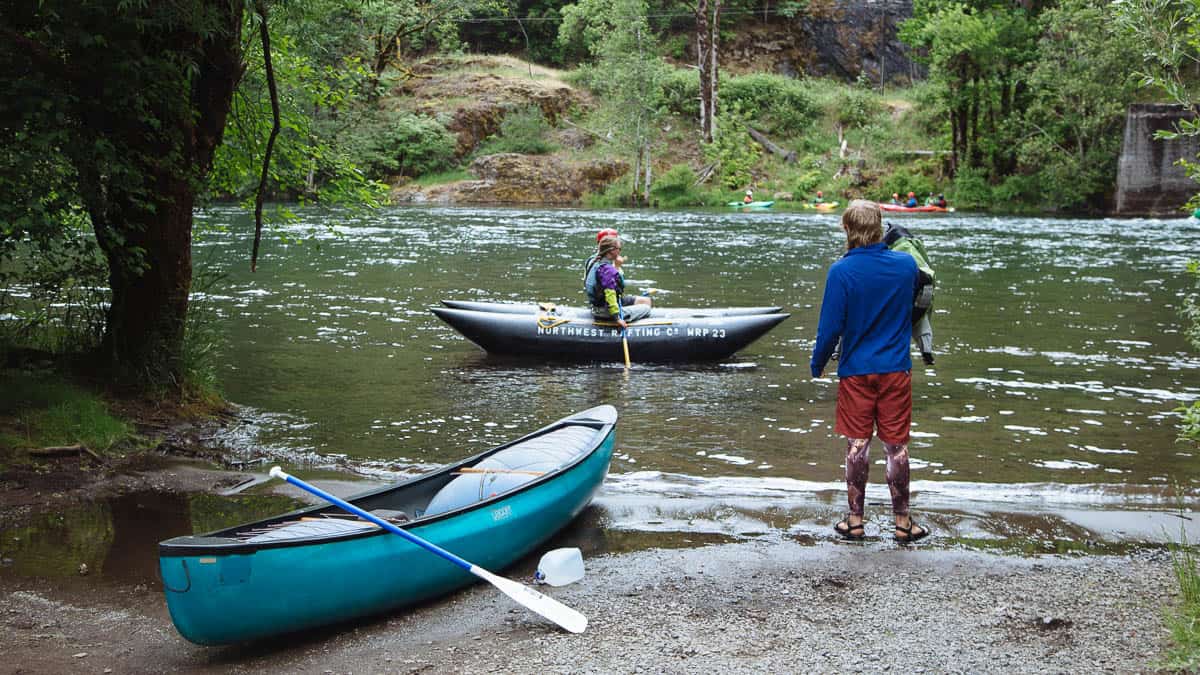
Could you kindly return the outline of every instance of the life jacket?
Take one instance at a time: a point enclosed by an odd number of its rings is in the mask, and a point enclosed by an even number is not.
[[[890,250],[905,252],[912,256],[917,264],[919,273],[918,286],[914,295],[913,316],[913,323],[918,322],[932,306],[934,288],[936,284],[934,271],[931,266],[923,242],[904,227],[888,223],[884,238],[884,242]]]
[[[606,265],[612,266],[611,261],[602,259],[597,255],[588,259],[585,264],[585,269],[583,277],[584,291],[591,305],[597,307],[607,307],[607,302],[604,296],[604,288],[599,284],[598,275],[600,268]],[[624,276],[618,270],[617,279],[617,296],[623,295],[624,289]]]

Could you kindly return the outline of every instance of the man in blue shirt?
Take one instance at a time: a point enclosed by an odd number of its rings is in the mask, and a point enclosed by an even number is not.
[[[911,421],[911,359],[909,353],[912,307],[918,284],[918,268],[912,256],[889,250],[883,240],[882,214],[877,203],[855,199],[843,214],[841,224],[847,238],[847,253],[829,269],[822,303],[817,335],[810,366],[814,378],[820,377],[840,340],[841,348],[836,419],[836,431],[847,438],[846,467],[849,513],[834,529],[842,538],[863,539],[864,498],[869,466],[868,450],[871,437],[877,434],[884,444],[887,460],[887,481],[891,493],[897,542],[912,542],[929,535],[929,529],[913,522],[909,515],[909,469],[908,446]]]

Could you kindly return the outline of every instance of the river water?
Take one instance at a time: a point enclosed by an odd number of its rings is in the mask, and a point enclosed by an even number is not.
[[[356,215],[301,210],[299,221],[266,235],[258,273],[248,272],[252,223],[236,209],[218,208],[201,213],[197,268],[227,275],[219,284],[197,293],[198,302],[215,311],[226,334],[220,375],[228,398],[249,407],[253,423],[235,430],[230,442],[300,467],[338,464],[387,480],[472,454],[594,404],[609,403],[619,410],[618,450],[601,500],[612,522],[631,530],[709,531],[724,534],[817,528],[800,522],[842,509],[842,444],[833,431],[836,381],[810,379],[808,367],[825,273],[844,246],[836,215],[761,211],[677,212],[475,208],[397,208]],[[914,363],[913,508],[943,511],[945,527],[967,527],[986,540],[989,520],[966,513],[1083,513],[1070,522],[1086,529],[1099,508],[1109,528],[1149,535],[1174,521],[1147,519],[1147,513],[1186,509],[1200,489],[1200,465],[1189,448],[1176,443],[1177,405],[1200,397],[1200,355],[1188,348],[1177,312],[1187,286],[1182,267],[1197,254],[1200,226],[1195,221],[1025,218],[946,214],[892,217],[923,238],[939,278],[934,317],[936,367]],[[791,318],[724,363],[668,366],[638,364],[635,340],[629,373],[619,363],[567,364],[489,357],[427,311],[444,298],[582,303],[579,267],[603,227],[616,227],[626,239],[626,276],[634,289],[653,287],[662,306],[782,305]],[[886,512],[881,446],[868,498]]]
[[[301,209],[299,221],[266,234],[258,273],[248,272],[253,224],[239,209],[219,207],[198,214],[195,308],[223,338],[218,361],[226,398],[245,407],[243,419],[220,439],[259,471],[276,462],[342,493],[411,475],[471,455],[595,404],[613,404],[620,413],[615,460],[594,508],[545,547],[581,546],[587,555],[643,548],[784,537],[806,542],[831,540],[830,526],[845,509],[842,442],[832,430],[837,383],[808,377],[824,275],[844,246],[836,215],[761,211],[662,212],[476,208],[393,208],[356,216]],[[1082,220],[947,215],[893,217],[924,239],[939,279],[934,316],[936,367],[914,366],[914,426],[911,446],[914,514],[936,531],[928,546],[981,548],[1011,553],[1120,553],[1200,534],[1194,512],[1200,490],[1200,464],[1190,446],[1176,443],[1177,405],[1200,397],[1200,356],[1186,344],[1177,312],[1188,283],[1181,270],[1200,253],[1200,224],[1191,220]],[[720,363],[669,366],[638,364],[636,338],[630,344],[634,365],[549,363],[487,356],[427,311],[444,298],[581,303],[580,266],[603,227],[616,227],[626,239],[627,277],[634,288],[658,287],[657,303],[677,307],[782,305],[791,318],[732,358]],[[177,535],[211,530],[290,509],[297,502],[254,488],[235,496],[136,494],[43,516],[16,530],[0,533],[0,575],[71,577],[86,566],[116,584],[156,583],[156,542]],[[878,441],[868,499],[868,538],[887,542],[889,502]],[[346,486],[346,470],[358,474],[364,485]]]

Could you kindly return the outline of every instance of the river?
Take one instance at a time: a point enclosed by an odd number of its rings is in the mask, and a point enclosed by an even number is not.
[[[297,221],[267,233],[257,274],[248,272],[252,223],[236,209],[215,207],[198,216],[197,269],[224,274],[219,284],[197,290],[197,303],[215,313],[226,336],[219,375],[229,399],[248,407],[253,421],[226,439],[248,453],[306,468],[340,465],[379,479],[402,476],[475,453],[578,410],[606,402],[619,409],[618,448],[602,498],[609,524],[632,531],[707,532],[724,537],[780,530],[804,536],[808,516],[842,508],[842,444],[833,431],[836,381],[810,379],[808,368],[824,276],[844,245],[836,215],[777,212],[687,212],[477,208],[396,208],[356,215],[302,209]],[[1200,226],[1192,220],[1096,220],[947,214],[889,216],[924,239],[939,280],[934,315],[936,366],[914,365],[913,508],[945,511],[944,526],[968,528],[979,540],[994,536],[987,513],[1081,514],[1053,526],[1069,534],[1091,528],[1100,508],[1108,527],[1150,538],[1174,521],[1145,518],[1148,513],[1183,509],[1197,494],[1200,466],[1188,447],[1176,443],[1177,405],[1200,397],[1200,355],[1188,347],[1177,312],[1188,283],[1181,271],[1196,249]],[[634,365],[627,373],[620,363],[568,364],[489,357],[427,311],[444,298],[581,303],[579,267],[603,227],[616,227],[626,239],[627,278],[634,289],[654,287],[661,306],[782,305],[791,318],[724,363],[668,366],[637,363],[636,339],[630,345]],[[876,443],[870,502],[886,505],[881,446]]]

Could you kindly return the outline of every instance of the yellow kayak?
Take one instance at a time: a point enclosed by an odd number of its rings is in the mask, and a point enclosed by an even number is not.
[[[823,211],[828,211],[836,208],[840,203],[835,201],[833,202],[824,202],[815,204],[811,203],[807,203],[803,204],[804,207]]]

